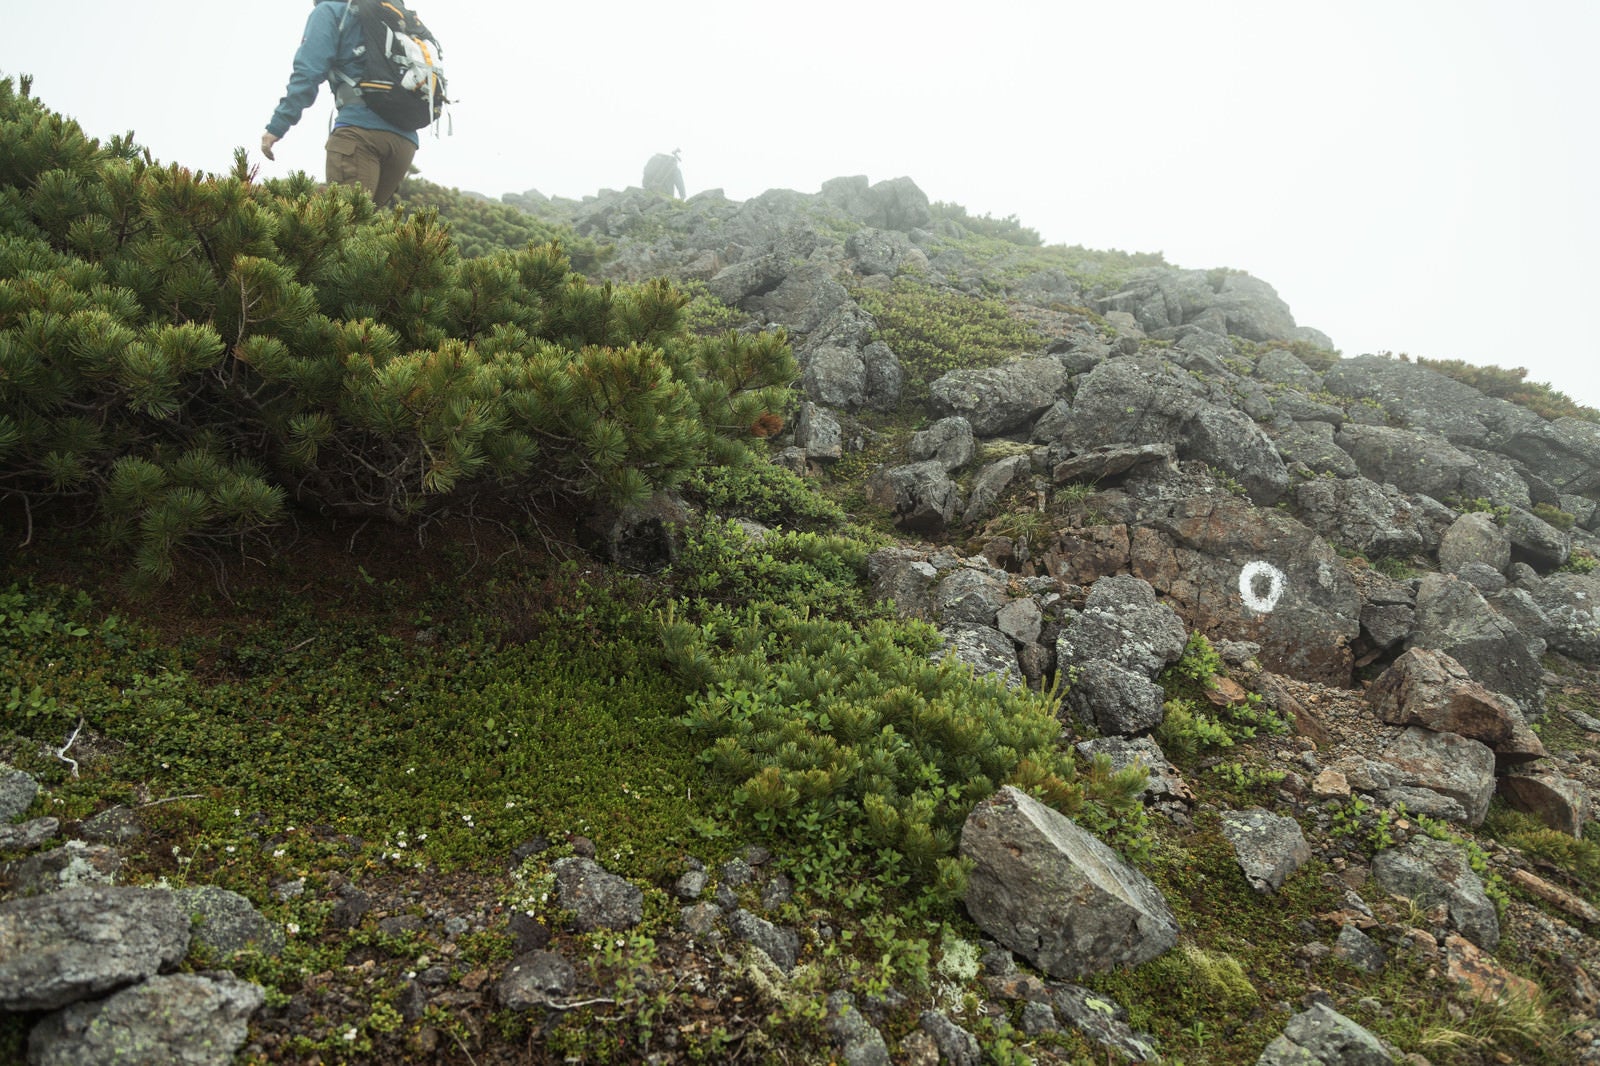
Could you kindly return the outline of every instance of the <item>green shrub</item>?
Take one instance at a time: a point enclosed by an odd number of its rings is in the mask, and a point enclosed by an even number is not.
[[[858,897],[865,878],[933,901],[958,897],[965,887],[965,865],[954,855],[960,827],[974,805],[1008,782],[1031,792],[1121,846],[1137,851],[1143,844],[1142,770],[1114,774],[1103,761],[1082,772],[1055,745],[1060,728],[1049,698],[978,676],[949,658],[938,658],[939,637],[926,625],[875,620],[855,628],[778,607],[715,611],[699,624],[669,614],[662,622],[662,644],[674,670],[694,687],[688,726],[708,746],[702,758],[731,786],[736,815],[782,843],[806,885],[825,896]]]
[[[1478,366],[1454,359],[1437,360],[1419,357],[1416,365],[1430,368],[1478,390],[1488,396],[1503,399],[1523,407],[1547,419],[1570,417],[1590,421],[1600,421],[1600,410],[1578,404],[1549,384],[1526,382],[1527,369],[1521,367],[1508,369],[1493,365]]]
[[[1206,752],[1228,748],[1253,738],[1260,732],[1276,735],[1287,735],[1289,725],[1254,693],[1248,693],[1245,702],[1214,708],[1205,694],[1215,688],[1215,678],[1224,671],[1221,658],[1204,634],[1196,631],[1191,636],[1181,657],[1158,676],[1157,680],[1166,696],[1163,721],[1154,733],[1163,750],[1177,763],[1185,765]]]
[[[1575,523],[1574,515],[1555,506],[1547,503],[1534,504],[1532,513],[1550,525],[1562,531],[1569,531]]]
[[[926,399],[930,383],[952,370],[995,366],[1042,345],[1042,338],[1033,328],[1014,318],[1002,302],[939,289],[918,280],[900,277],[889,291],[863,290],[856,294],[858,301],[877,321],[881,338],[895,353],[905,372],[905,403],[916,404]]]
[[[847,518],[843,509],[810,486],[804,479],[784,468],[768,463],[753,463],[744,466],[707,468],[692,473],[684,482],[683,491],[692,500],[720,515],[747,518],[767,525],[814,531],[841,526]]]

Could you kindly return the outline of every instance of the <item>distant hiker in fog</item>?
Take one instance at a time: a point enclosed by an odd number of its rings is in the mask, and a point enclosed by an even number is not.
[[[644,169],[642,184],[646,191],[679,198],[685,198],[685,187],[679,163],[682,149],[675,149],[671,155],[657,154],[648,161]]]
[[[379,206],[387,204],[408,172],[419,143],[416,129],[428,124],[424,112],[436,118],[435,98],[429,94],[420,106],[412,99],[409,113],[392,106],[400,101],[365,97],[359,85],[372,85],[372,57],[365,57],[363,21],[375,18],[410,20],[408,33],[419,36],[419,44],[436,46],[415,16],[397,3],[392,13],[362,10],[360,4],[332,0],[313,0],[314,9],[307,21],[286,91],[261,137],[261,150],[266,159],[274,159],[273,147],[315,101],[322,83],[326,81],[334,91],[337,110],[333,129],[326,144],[326,181],[331,184],[360,184]],[[442,76],[434,79],[442,103]],[[393,91],[381,95],[399,97]]]

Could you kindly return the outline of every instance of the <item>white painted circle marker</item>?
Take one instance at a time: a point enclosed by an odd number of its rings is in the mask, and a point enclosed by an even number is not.
[[[1269,613],[1274,609],[1286,588],[1287,580],[1283,572],[1265,561],[1254,561],[1245,566],[1241,572],[1239,580],[1239,591],[1245,607],[1262,613]]]

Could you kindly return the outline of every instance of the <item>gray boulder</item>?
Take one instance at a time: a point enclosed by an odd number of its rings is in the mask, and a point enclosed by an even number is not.
[[[973,483],[968,504],[962,519],[965,524],[972,525],[986,518],[997,510],[1003,494],[1019,479],[1027,477],[1033,468],[1028,455],[1014,455],[989,464],[981,471]]]
[[[610,873],[593,860],[579,857],[566,857],[556,861],[551,868],[556,880],[560,908],[574,912],[575,929],[582,932],[630,928],[642,921],[642,891],[622,878]]]
[[[939,658],[952,653],[957,660],[971,667],[977,675],[998,677],[1012,687],[1024,687],[1025,681],[1015,647],[1008,637],[993,627],[971,624],[944,627],[939,631],[944,643],[943,648],[934,658]]]
[[[1547,573],[1565,564],[1571,555],[1572,539],[1568,534],[1526,510],[1514,506],[1507,517],[1505,531],[1509,541],[1513,560],[1525,563],[1542,573]]]
[[[839,1053],[843,1066],[890,1066],[891,1060],[886,1042],[880,1033],[855,1006],[854,998],[849,992],[837,991],[828,996],[824,1025]]]
[[[1055,1011],[1091,1040],[1115,1051],[1131,1062],[1141,1063],[1156,1061],[1155,1040],[1148,1034],[1134,1030],[1129,1023],[1127,1010],[1122,1006],[1091,990],[1074,984],[1064,984],[1056,988],[1052,1001]]]
[[[258,912],[248,899],[236,893],[212,885],[175,890],[179,904],[193,919],[192,944],[205,950],[212,962],[222,962],[243,951],[254,951],[271,956],[279,954],[284,946],[284,932]]]
[[[1439,436],[1387,426],[1347,424],[1336,435],[1337,442],[1352,457],[1363,476],[1381,484],[1391,484],[1405,492],[1425,495],[1443,500],[1455,497],[1474,497],[1486,494],[1474,491],[1478,466],[1474,459]]]
[[[884,275],[892,276],[898,273],[901,265],[912,253],[913,247],[908,237],[902,233],[866,227],[853,233],[846,239],[845,253],[855,260],[855,272],[861,276]]]
[[[959,489],[940,462],[926,461],[905,466],[879,469],[868,479],[867,494],[870,502],[890,512],[896,525],[904,531],[916,533],[940,533],[950,524],[961,509],[961,497]]]
[[[1368,1030],[1324,1004],[1319,1003],[1290,1019],[1283,1035],[1274,1039],[1257,1059],[1256,1066],[1391,1066],[1394,1059],[1379,1040]]]
[[[75,887],[42,896],[0,903],[0,1010],[50,1010],[151,977],[185,957],[190,941],[190,918],[170,892],[112,887]]]
[[[1254,375],[1261,380],[1292,387],[1306,393],[1320,392],[1324,388],[1322,375],[1312,369],[1298,357],[1291,352],[1281,348],[1274,348],[1262,354],[1255,362]]]
[[[1579,782],[1567,778],[1552,770],[1507,773],[1499,779],[1499,793],[1513,809],[1526,813],[1553,829],[1580,838],[1590,815],[1590,802],[1587,789]]]
[[[124,1066],[228,1066],[247,1039],[250,1019],[266,1000],[263,988],[229,975],[178,974],[154,977],[103,1000],[75,1004],[44,1018],[29,1035],[29,1066]]]
[[[808,459],[819,460],[837,460],[843,457],[843,430],[837,418],[827,409],[807,401],[802,403],[795,425],[795,445],[803,449]]]
[[[1311,859],[1312,853],[1299,824],[1292,818],[1275,815],[1265,809],[1252,808],[1242,811],[1225,811],[1221,818],[1223,835],[1233,846],[1237,860],[1247,880],[1258,893],[1273,894],[1302,866]]]
[[[1471,512],[1460,516],[1445,532],[1439,544],[1438,555],[1440,569],[1447,574],[1457,574],[1468,564],[1483,564],[1502,574],[1511,562],[1511,540],[1490,514],[1483,512]]]
[[[1527,433],[1535,433],[1544,419],[1506,401],[1487,397],[1477,390],[1428,367],[1366,354],[1358,358],[1341,360],[1323,373],[1324,388],[1335,395],[1375,403],[1385,416],[1413,429],[1431,432],[1458,444],[1502,450],[1507,443]]]
[[[38,785],[34,778],[23,772],[7,767],[0,766],[0,824],[9,823],[20,817],[31,805],[38,791]]]
[[[1430,574],[1423,577],[1418,586],[1415,624],[1407,646],[1444,652],[1465,668],[1470,676],[1491,691],[1514,699],[1525,719],[1536,720],[1544,709],[1543,669],[1527,638],[1510,622],[1490,608],[1482,595],[1468,583],[1446,575]]]
[[[502,1006],[511,1011],[534,1010],[549,1006],[553,1001],[570,995],[576,984],[576,972],[571,963],[558,954],[542,950],[536,950],[519,955],[507,967],[496,987],[497,999]]]
[[[997,367],[954,370],[939,378],[929,386],[932,408],[940,416],[959,416],[967,419],[975,433],[982,437],[996,436],[1028,427],[1067,391],[1070,375],[1058,359],[1046,357],[1015,360]]]
[[[1600,664],[1600,574],[1556,573],[1542,580],[1528,594],[1544,616],[1545,622],[1538,632],[1550,648],[1579,661],[1590,664]]]
[[[40,818],[14,825],[0,824],[0,850],[9,851],[13,850],[26,851],[37,847],[55,838],[60,828],[59,820],[54,818]]]
[[[1164,692],[1148,676],[1104,659],[1094,659],[1075,664],[1072,682],[1066,694],[1066,704],[1078,718],[1106,736],[1123,737],[1146,732],[1159,726],[1164,717]]]
[[[934,593],[940,579],[939,570],[918,552],[903,548],[884,548],[874,552],[868,557],[867,574],[874,600],[894,602],[900,617],[931,621],[935,618]]]
[[[6,864],[3,871],[11,883],[11,891],[19,897],[55,892],[69,887],[113,884],[123,865],[121,854],[110,847],[70,840],[58,848]]]
[[[1403,787],[1427,790],[1449,798],[1461,806],[1466,824],[1476,826],[1482,824],[1495,788],[1495,760],[1493,751],[1479,742],[1450,733],[1442,733],[1414,726],[1407,729],[1382,752],[1382,761],[1398,774],[1398,784]]]
[[[1181,458],[1195,460],[1220,469],[1240,482],[1256,503],[1269,506],[1281,496],[1288,484],[1287,470],[1275,447],[1254,422],[1239,412],[1213,403],[1204,389],[1188,374],[1169,363],[1151,356],[1111,359],[1097,366],[1080,382],[1071,413],[1063,427],[1060,443],[1073,453],[1085,453],[1104,446],[1171,444]]]
[[[910,177],[899,177],[874,183],[868,190],[863,220],[870,226],[887,230],[907,232],[928,226],[932,219],[931,206],[927,196]]]
[[[777,926],[743,908],[736,910],[729,918],[729,927],[735,936],[761,950],[785,973],[792,971],[797,963],[799,948],[798,936],[794,931]]]
[[[1193,796],[1177,768],[1166,757],[1155,740],[1149,736],[1136,738],[1112,737],[1097,738],[1079,742],[1074,746],[1084,758],[1091,760],[1102,755],[1107,758],[1114,772],[1138,765],[1144,768],[1148,775],[1144,795],[1153,800],[1171,799],[1192,802]]]
[[[990,936],[1053,976],[1063,978],[1146,962],[1172,948],[1177,943],[1177,924],[1159,890],[1149,880],[1065,816],[1008,785],[975,808],[962,828],[960,854],[974,862],[965,903],[974,921]]]
[[[1176,473],[1176,450],[1172,444],[1130,445],[1102,445],[1084,453],[1069,456],[1056,463],[1051,472],[1052,479],[1056,484],[1112,482],[1126,475],[1152,468]]]
[[[983,626],[993,626],[999,610],[1010,601],[1004,572],[984,570],[969,566],[961,566],[949,571],[942,576],[932,595],[936,618],[943,625],[973,624]]]
[[[1499,943],[1500,929],[1495,908],[1485,893],[1482,881],[1472,870],[1466,853],[1459,845],[1426,837],[1416,837],[1400,847],[1386,849],[1373,858],[1372,877],[1388,892],[1411,900],[1423,908],[1444,904],[1456,929],[1480,948],[1492,952]]]
[[[1170,607],[1159,602],[1150,583],[1132,575],[1112,575],[1093,583],[1083,611],[1063,630],[1057,642],[1058,659],[1063,665],[1103,660],[1152,679],[1164,668],[1181,657],[1189,636],[1182,618]]]
[[[955,472],[971,462],[977,451],[976,439],[971,423],[964,417],[952,416],[939,420],[927,428],[914,434],[909,445],[909,456],[914,462],[937,461],[949,472]]]
[[[1360,472],[1354,460],[1338,444],[1335,438],[1335,425],[1326,421],[1318,420],[1293,423],[1276,430],[1273,439],[1281,458],[1288,463],[1301,463],[1315,474],[1346,478],[1358,476]]]
[[[982,1054],[978,1041],[974,1035],[957,1025],[941,1012],[929,1010],[921,1013],[919,1017],[919,1029],[933,1039],[939,1051],[941,1062],[956,1066],[981,1066]]]

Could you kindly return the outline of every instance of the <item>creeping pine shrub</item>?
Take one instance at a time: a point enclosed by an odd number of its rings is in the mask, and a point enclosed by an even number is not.
[[[699,690],[690,700],[688,727],[709,742],[702,759],[729,782],[736,812],[796,857],[800,879],[820,895],[844,898],[867,878],[933,905],[960,897],[968,867],[954,855],[961,826],[973,807],[1005,783],[1021,787],[1131,853],[1145,848],[1141,768],[1117,773],[1102,761],[1083,771],[1054,745],[1060,729],[1049,697],[976,675],[953,659],[939,656],[940,639],[931,626],[879,619],[855,627],[777,606],[710,611],[700,625],[669,614],[662,622],[662,641],[669,664]]]
[[[868,549],[864,543],[846,536],[772,530],[755,536],[736,521],[705,517],[690,528],[671,572],[681,592],[695,599],[718,603],[741,603],[759,599],[771,599],[819,610],[834,616],[859,617],[880,612],[869,604],[862,587]]]
[[[1208,751],[1228,748],[1253,738],[1260,732],[1284,736],[1288,731],[1288,724],[1255,693],[1249,693],[1244,703],[1217,708],[1212,707],[1205,694],[1215,687],[1215,679],[1224,669],[1221,658],[1204,634],[1196,631],[1191,636],[1181,657],[1161,673],[1157,680],[1167,698],[1163,705],[1165,716],[1155,733],[1163,751],[1181,765]]]
[[[690,475],[681,488],[688,498],[723,516],[750,519],[767,525],[815,531],[839,526],[845,522],[845,512],[835,503],[815,490],[793,472],[773,464],[753,463],[744,465],[703,468]]]

